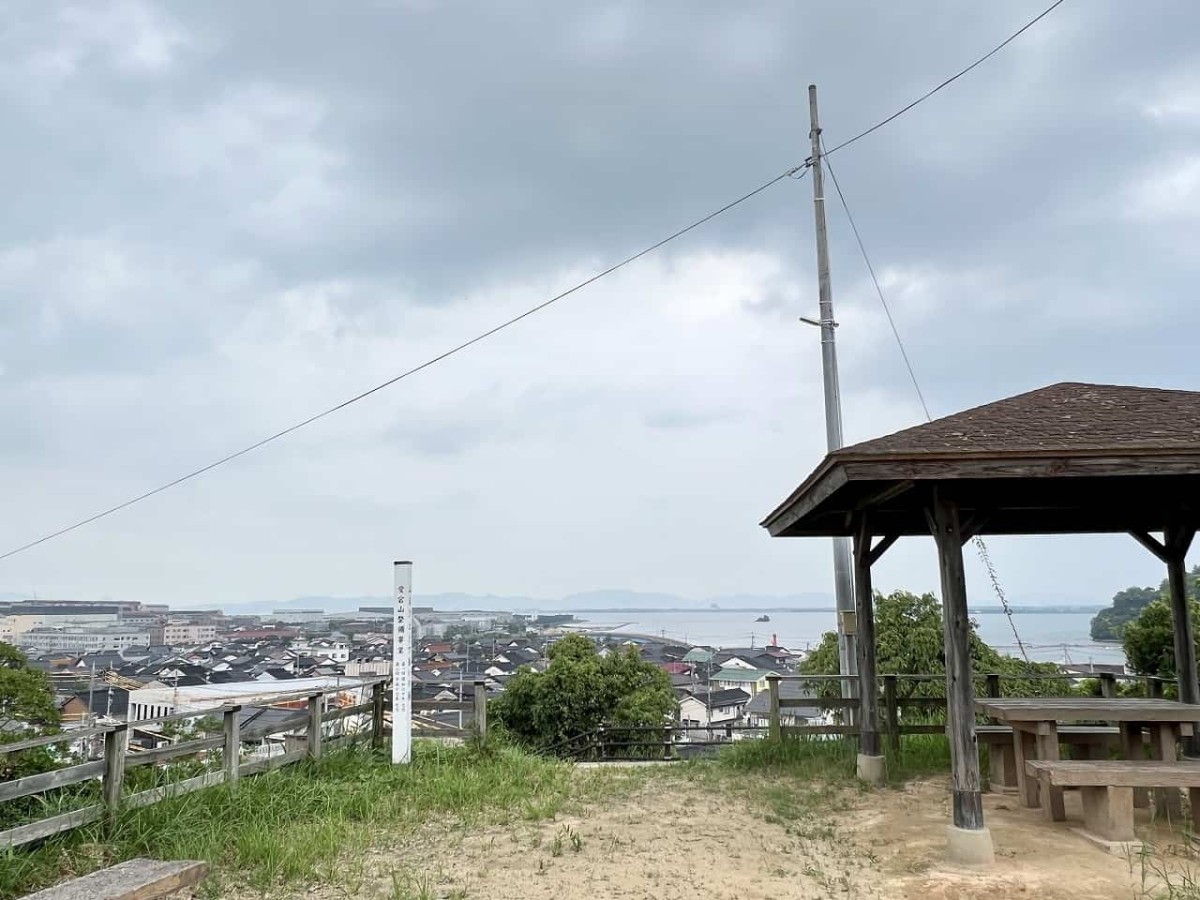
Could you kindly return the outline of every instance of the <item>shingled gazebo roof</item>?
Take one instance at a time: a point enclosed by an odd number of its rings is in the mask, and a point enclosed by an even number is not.
[[[874,534],[929,534],[924,512],[930,488],[953,492],[961,509],[983,522],[980,533],[1126,532],[1132,529],[1160,530],[1167,516],[1184,515],[1200,506],[1200,392],[1063,382],[992,403],[832,452],[789,498],[761,523],[775,536],[849,534],[854,513],[869,510]]]

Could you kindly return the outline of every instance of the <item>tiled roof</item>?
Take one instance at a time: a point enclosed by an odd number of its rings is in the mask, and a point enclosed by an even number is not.
[[[1200,450],[1200,392],[1064,382],[980,406],[879,438],[849,446],[831,455],[835,458],[888,455],[911,456],[940,453],[972,453],[1121,450]]]
[[[751,698],[749,693],[743,690],[735,688],[714,691],[696,698],[714,708],[743,704],[747,703]]]
[[[749,683],[756,682],[772,673],[770,670],[761,669],[724,668],[712,674],[711,681],[716,682],[736,682]]]

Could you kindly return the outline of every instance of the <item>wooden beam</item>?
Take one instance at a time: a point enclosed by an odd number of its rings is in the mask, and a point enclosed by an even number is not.
[[[49,790],[93,779],[105,772],[105,764],[101,759],[43,773],[28,776],[0,783],[0,802],[5,802]]]
[[[59,884],[28,896],[25,900],[95,900],[100,897],[106,900],[159,900],[202,881],[208,870],[208,864],[201,861],[160,861],[140,858],[127,861]]]
[[[860,700],[860,751],[865,756],[881,756],[876,657],[876,643],[871,575],[872,550],[867,514],[859,514],[853,539],[854,583],[858,637],[857,644],[859,696]]]
[[[855,508],[859,511],[863,511],[873,507],[878,506],[905,493],[915,486],[915,482],[908,480],[902,480],[879,491],[869,495],[858,501]]]
[[[894,533],[892,534],[884,535],[875,546],[871,548],[869,552],[868,565],[872,565],[879,560],[886,551],[899,539],[900,535]]]
[[[844,468],[839,466],[828,470],[816,478],[804,494],[798,491],[764,521],[763,525],[767,528],[771,536],[778,536],[785,532],[792,524],[806,516],[847,482],[847,478]]]
[[[928,515],[933,525],[933,534],[938,550],[942,593],[946,671],[947,729],[950,741],[953,808],[953,824],[960,829],[983,830],[984,826],[971,668],[970,647],[970,622],[967,609],[966,587],[958,506],[936,488]]]
[[[994,514],[990,511],[977,510],[976,512],[960,523],[960,534],[963,544],[971,540],[979,534]]]
[[[1168,561],[1169,553],[1168,548],[1147,532],[1138,530],[1131,530],[1130,533],[1132,537],[1140,543],[1161,561],[1165,563]]]
[[[3,831],[0,831],[0,848],[6,849],[19,846],[88,824],[101,818],[105,810],[103,805],[97,804]]]

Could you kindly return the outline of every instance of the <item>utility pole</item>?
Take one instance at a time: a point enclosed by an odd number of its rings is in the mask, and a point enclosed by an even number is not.
[[[835,337],[836,322],[833,313],[830,268],[826,221],[824,184],[816,86],[811,84],[808,89],[810,118],[811,158],[811,178],[813,189],[819,289],[819,321],[801,320],[820,327],[823,370],[824,402],[828,450],[832,452],[843,447],[841,406]],[[855,604],[849,537],[833,537],[833,544],[840,670],[842,677],[842,696],[857,697],[857,655],[855,617]]]

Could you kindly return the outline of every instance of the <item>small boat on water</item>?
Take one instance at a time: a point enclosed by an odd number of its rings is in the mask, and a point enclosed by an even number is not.
[[[760,616],[754,621],[759,622],[771,622],[769,615],[764,614]]]

